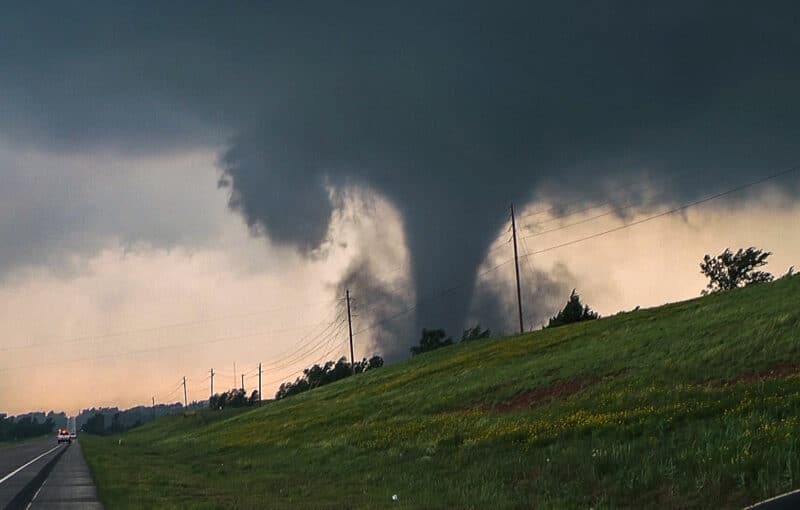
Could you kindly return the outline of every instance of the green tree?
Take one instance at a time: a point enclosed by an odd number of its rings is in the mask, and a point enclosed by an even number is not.
[[[382,356],[374,355],[369,360],[365,358],[351,365],[344,356],[337,361],[328,361],[321,365],[317,364],[303,370],[303,375],[292,382],[282,383],[274,398],[278,400],[349,377],[353,375],[382,367],[384,363]]]
[[[701,273],[710,279],[706,289],[702,291],[703,295],[715,292],[729,290],[755,283],[763,283],[772,281],[773,277],[770,273],[754,270],[766,264],[766,260],[772,253],[761,250],[754,247],[750,247],[745,250],[740,248],[736,253],[727,248],[720,254],[715,257],[706,254],[700,264]]]
[[[83,428],[84,432],[97,435],[102,435],[106,433],[105,426],[105,419],[102,413],[96,413],[84,424]]]
[[[412,346],[410,349],[412,355],[416,355],[453,344],[452,338],[448,337],[443,329],[428,330],[423,328],[419,346]]]
[[[118,412],[113,415],[110,428],[110,433],[115,434],[124,432],[126,428],[122,421],[120,412]]]
[[[555,316],[550,318],[547,328],[551,328],[573,323],[599,319],[599,314],[591,310],[588,305],[582,305],[579,295],[574,288],[564,308]]]
[[[488,329],[482,330],[480,324],[477,324],[473,327],[465,330],[462,335],[461,341],[466,342],[479,339],[489,338],[491,335],[491,331]]]

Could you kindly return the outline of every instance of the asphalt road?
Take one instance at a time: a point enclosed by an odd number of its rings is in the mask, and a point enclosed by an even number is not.
[[[21,491],[24,486],[34,478],[45,464],[62,448],[66,447],[65,443],[58,447],[54,435],[14,445],[0,446],[0,508],[5,508],[8,503]]]
[[[96,490],[81,450],[79,441],[73,441],[71,445],[57,445],[54,436],[17,445],[0,447],[0,509],[5,509],[19,493],[25,490],[26,497],[20,506],[20,497],[15,503],[14,508],[39,509],[103,509],[97,497]],[[43,475],[36,479],[39,472]],[[49,463],[57,458],[54,464]],[[42,470],[49,465],[48,469]]]
[[[33,497],[28,508],[32,510],[50,509],[55,510],[80,509],[91,510],[102,510],[102,506],[98,499],[95,486],[82,454],[79,441],[75,441],[59,459],[53,469]]]
[[[796,490],[791,492],[777,496],[748,507],[744,510],[794,510],[800,508],[800,490]]]

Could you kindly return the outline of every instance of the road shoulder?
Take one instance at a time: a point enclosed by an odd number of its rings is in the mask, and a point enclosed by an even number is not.
[[[79,441],[75,441],[59,460],[47,478],[34,496],[29,507],[31,510],[40,509],[85,509],[94,510],[103,508],[98,498],[96,488],[83,455]]]

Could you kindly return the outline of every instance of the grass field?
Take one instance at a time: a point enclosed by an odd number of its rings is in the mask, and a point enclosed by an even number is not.
[[[532,508],[736,508],[800,486],[800,276],[767,284],[517,337],[481,341],[445,348],[251,411],[233,415],[217,412],[168,417],[123,435],[106,438],[82,436],[81,443],[107,508]]]

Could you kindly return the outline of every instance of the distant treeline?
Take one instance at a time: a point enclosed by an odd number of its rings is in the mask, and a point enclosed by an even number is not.
[[[83,410],[76,418],[76,426],[81,432],[98,435],[104,435],[120,433],[135,428],[164,415],[175,414],[190,409],[204,408],[208,404],[204,401],[190,403],[188,408],[177,402],[170,404],[160,404],[154,407],[148,406],[139,406],[123,410],[116,408],[94,408]]]
[[[68,419],[64,413],[55,413],[51,411],[50,413],[37,412],[16,416],[7,416],[0,413],[0,441],[15,440],[22,439],[44,435],[53,432],[56,427],[65,427]]]

